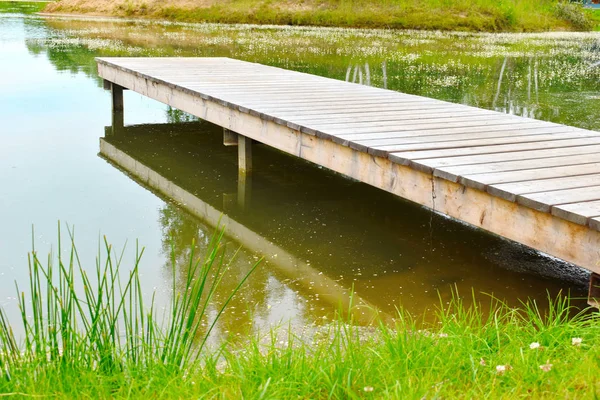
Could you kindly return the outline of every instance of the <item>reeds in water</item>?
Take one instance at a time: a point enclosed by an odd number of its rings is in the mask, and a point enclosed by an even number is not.
[[[50,366],[100,372],[104,374],[123,373],[133,368],[137,370],[151,368],[156,365],[181,370],[197,361],[204,350],[209,336],[227,305],[258,263],[244,277],[216,311],[216,317],[208,317],[214,294],[228,267],[223,240],[223,230],[218,230],[212,237],[204,257],[197,256],[192,245],[189,263],[179,272],[173,249],[171,255],[173,288],[170,308],[165,315],[159,318],[153,295],[149,305],[145,304],[139,269],[143,251],[137,248],[132,270],[124,272],[122,267],[123,253],[117,254],[104,238],[102,255],[97,258],[95,273],[90,274],[81,264],[71,231],[69,229],[70,246],[64,257],[59,226],[59,240],[56,260],[49,256],[45,266],[35,250],[29,254],[29,286],[27,293],[17,286],[23,337],[17,337],[4,309],[0,311],[0,375],[9,380],[13,377],[14,371],[38,365],[46,369]],[[183,290],[176,286],[184,282]]]

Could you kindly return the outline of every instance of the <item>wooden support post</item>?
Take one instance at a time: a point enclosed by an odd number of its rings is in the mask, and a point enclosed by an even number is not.
[[[238,135],[238,166],[240,171],[243,171],[247,174],[251,174],[252,170],[252,139],[242,135]]]
[[[242,135],[238,135],[238,205],[241,209],[245,209],[249,204],[251,200],[252,184],[252,139],[249,138]]]
[[[124,128],[124,110],[123,91],[123,87],[120,86],[113,83],[111,83],[112,113],[112,122],[113,134],[116,134]]]
[[[223,144],[226,146],[237,146],[238,144],[238,134],[228,129],[224,128],[223,131]]]
[[[600,307],[600,274],[592,272],[590,276],[588,296],[588,304],[592,307],[599,309]]]

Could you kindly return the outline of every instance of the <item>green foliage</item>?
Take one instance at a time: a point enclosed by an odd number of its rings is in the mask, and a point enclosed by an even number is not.
[[[214,309],[212,301],[227,268],[221,243],[224,231],[216,232],[210,240],[205,258],[196,257],[192,246],[188,264],[182,275],[178,272],[174,253],[172,253],[172,299],[165,323],[161,323],[153,298],[149,308],[145,307],[139,269],[143,250],[137,249],[133,269],[126,274],[121,271],[122,254],[116,254],[108,243],[104,240],[104,253],[98,256],[95,275],[90,276],[82,266],[70,231],[71,245],[67,257],[63,256],[59,227],[59,240],[56,264],[50,256],[45,267],[34,250],[29,257],[29,288],[27,296],[17,285],[23,337],[21,345],[4,310],[0,310],[0,386],[35,385],[38,377],[56,374],[68,376],[75,373],[83,373],[89,380],[94,375],[121,386],[140,373],[152,375],[155,369],[169,371],[176,376],[183,374],[203,356],[208,338],[227,305],[251,272],[244,276],[220,307]],[[183,282],[183,290],[178,289],[177,282]]]
[[[569,22],[575,29],[583,31],[589,31],[593,29],[595,25],[594,22],[588,13],[586,13],[581,3],[566,2],[562,1],[555,5],[555,14],[558,18]]]
[[[45,1],[0,1],[0,13],[12,13],[25,14],[25,15],[37,13],[41,11],[46,7],[49,2]]]
[[[145,368],[133,364],[127,371],[113,370],[111,374],[94,372],[89,366],[67,365],[59,370],[54,363],[21,362],[18,369],[10,368],[10,379],[5,375],[0,383],[2,391],[50,395],[66,398],[76,393],[80,396],[125,398],[149,396],[160,398],[381,398],[404,399],[441,398],[592,398],[598,391],[597,375],[600,370],[597,360],[600,355],[598,315],[580,313],[573,316],[567,298],[551,300],[551,312],[543,315],[535,304],[525,304],[521,309],[512,309],[492,299],[489,313],[478,307],[465,308],[457,298],[438,313],[439,323],[422,330],[422,323],[401,312],[394,326],[381,325],[371,328],[362,328],[339,322],[316,329],[306,338],[289,333],[281,335],[274,331],[266,342],[257,337],[249,339],[244,347],[230,347],[218,358],[208,357],[199,362],[186,364],[184,369],[170,368],[165,364],[155,363]]]
[[[187,22],[209,22],[347,27],[479,31],[535,31],[571,29],[576,30],[591,30],[590,20],[580,8],[557,0],[504,0],[500,1],[482,0],[414,0],[402,1],[380,0],[306,0],[300,3],[288,1],[252,0],[230,0],[209,2],[200,6],[188,4],[182,5],[176,2],[148,3],[138,0],[115,0],[110,13],[114,15],[159,18]],[[65,0],[50,5],[46,10],[54,12],[98,12],[91,0],[83,1]]]
[[[58,250],[58,265],[43,267],[34,251],[31,256],[29,297],[20,292],[20,304],[25,332],[24,344],[19,344],[4,313],[0,313],[0,392],[6,395],[50,396],[57,398],[291,398],[388,398],[392,399],[475,398],[594,398],[600,389],[596,378],[600,372],[600,319],[596,312],[574,310],[565,296],[549,299],[549,307],[540,307],[534,302],[525,303],[519,308],[511,308],[497,300],[466,307],[458,296],[441,305],[434,322],[425,322],[400,310],[394,323],[362,328],[342,319],[329,325],[308,327],[301,336],[290,330],[271,331],[268,338],[250,337],[242,344],[226,344],[220,353],[212,355],[202,350],[213,325],[201,333],[199,321],[203,319],[223,266],[220,242],[222,233],[212,237],[210,249],[204,261],[191,263],[184,277],[184,288],[181,292],[174,284],[172,306],[166,325],[157,325],[155,308],[143,309],[139,275],[140,251],[133,270],[121,281],[119,270],[122,254],[118,255],[105,243],[106,260],[98,265],[94,280],[78,265],[77,253],[73,245],[64,261]]]

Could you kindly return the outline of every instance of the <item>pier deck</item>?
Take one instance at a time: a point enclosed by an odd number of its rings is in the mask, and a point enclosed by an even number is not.
[[[244,145],[240,147],[248,151],[247,138],[263,143],[423,205],[436,211],[578,265],[594,272],[600,272],[600,133],[357,84],[226,58],[98,58],[99,74],[113,89],[113,112],[122,110],[122,88],[129,89],[216,124],[238,134]]]

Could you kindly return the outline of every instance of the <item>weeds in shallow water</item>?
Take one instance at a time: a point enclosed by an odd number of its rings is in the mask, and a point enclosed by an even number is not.
[[[157,324],[154,301],[149,309],[144,308],[139,273],[140,251],[131,272],[123,274],[120,267],[123,254],[115,254],[110,246],[104,242],[105,261],[98,263],[95,276],[89,278],[82,268],[72,240],[68,256],[63,258],[58,250],[58,263],[44,266],[34,251],[31,255],[29,296],[20,295],[24,341],[19,343],[4,312],[0,312],[0,393],[7,395],[107,398],[386,398],[398,399],[469,398],[594,398],[600,391],[597,377],[600,372],[600,321],[597,313],[573,311],[567,296],[549,300],[549,307],[541,307],[533,301],[514,309],[493,298],[489,305],[466,306],[458,296],[439,308],[436,322],[427,325],[400,309],[394,324],[369,327],[352,326],[341,320],[329,325],[309,327],[300,335],[293,332],[272,332],[267,344],[259,337],[251,337],[243,345],[228,343],[216,357],[203,350],[213,325],[204,331],[199,323],[206,315],[212,295],[226,266],[221,244],[222,232],[214,235],[204,260],[191,262],[181,278],[174,269],[173,282],[185,282],[183,291],[174,284],[171,308],[166,324]],[[212,311],[212,321],[218,320],[219,312]]]
[[[149,369],[156,365],[182,371],[198,360],[214,327],[223,311],[254,268],[245,276],[217,310],[212,310],[212,299],[228,265],[222,243],[223,229],[212,235],[205,258],[196,257],[193,244],[189,261],[181,276],[172,250],[172,300],[166,323],[159,323],[153,297],[149,307],[145,306],[139,268],[143,250],[137,249],[133,269],[125,274],[122,270],[123,253],[116,255],[110,244],[104,239],[103,261],[99,254],[94,277],[89,275],[81,264],[70,230],[70,249],[64,258],[59,226],[59,240],[56,263],[50,256],[45,267],[35,250],[29,255],[29,286],[27,295],[17,286],[23,336],[22,345],[15,334],[4,310],[0,310],[0,366],[2,378],[10,381],[17,378],[17,370],[34,368],[34,375],[50,368],[92,371],[108,375],[128,373],[131,369]],[[184,282],[183,290],[177,287],[178,282]],[[209,311],[216,313],[209,318]]]

